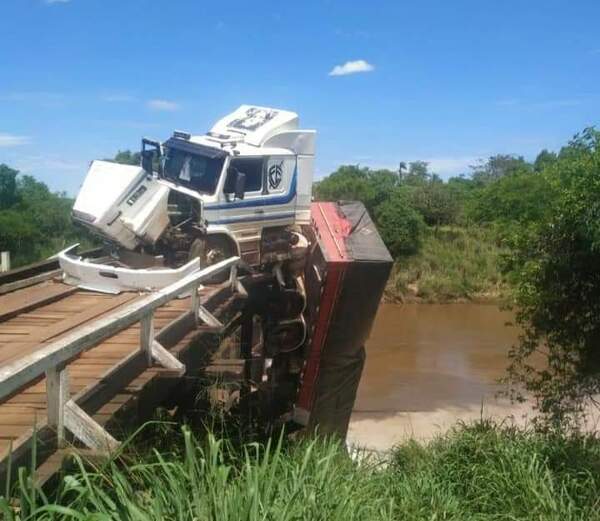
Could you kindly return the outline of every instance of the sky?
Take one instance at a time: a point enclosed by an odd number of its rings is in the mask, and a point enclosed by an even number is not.
[[[600,0],[546,0],[294,1],[290,2],[171,0],[0,0],[0,161],[45,181],[53,189],[75,195],[92,159],[112,157],[119,149],[137,150],[142,136],[166,140],[175,129],[204,134],[217,119],[245,103],[297,111],[302,127],[317,129],[316,178],[323,177],[343,163],[396,169],[400,161],[425,160],[442,178],[469,172],[469,166],[495,153],[518,154],[532,160],[541,149],[557,150],[578,131],[598,123],[600,112]]]

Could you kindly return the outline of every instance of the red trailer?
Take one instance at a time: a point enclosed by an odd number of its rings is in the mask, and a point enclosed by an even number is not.
[[[392,259],[363,204],[358,202],[315,202],[311,206],[312,225],[304,231],[311,236],[313,246],[306,264],[305,279],[307,298],[307,323],[312,325],[307,345],[306,358],[294,411],[294,418],[296,422],[325,434],[336,434],[345,437],[365,359],[364,345],[368,337],[393,263]]]

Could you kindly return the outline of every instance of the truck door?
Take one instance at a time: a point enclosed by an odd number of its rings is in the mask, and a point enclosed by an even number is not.
[[[264,212],[262,207],[263,203],[264,168],[265,158],[261,157],[239,157],[231,159],[223,191],[228,202],[220,206],[220,222],[236,229],[251,227],[253,222],[262,217]],[[242,172],[245,176],[244,200],[234,200],[236,172]]]
[[[266,159],[263,186],[263,194],[264,200],[263,217],[267,226],[278,226],[293,223],[295,218],[296,192],[296,160],[295,156],[271,156]]]

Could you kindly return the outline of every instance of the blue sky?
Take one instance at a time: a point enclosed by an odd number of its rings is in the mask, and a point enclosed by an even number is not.
[[[2,0],[0,4],[0,163],[5,162],[43,180],[54,189],[76,193],[91,159],[113,156],[118,149],[138,149],[141,135],[166,139],[175,128],[202,134],[214,121],[244,102],[297,110],[305,127],[318,129],[317,178],[345,163],[395,168],[399,161],[426,160],[444,177],[468,171],[468,165],[494,153],[516,153],[532,159],[541,148],[557,149],[582,128],[598,123],[600,104],[600,2],[596,0],[454,0],[390,1],[206,2],[198,0]]]

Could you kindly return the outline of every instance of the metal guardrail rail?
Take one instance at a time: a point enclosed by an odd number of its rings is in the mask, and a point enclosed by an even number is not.
[[[153,320],[155,310],[184,293],[191,292],[191,309],[197,323],[201,321],[217,328],[221,323],[201,304],[198,292],[199,284],[230,268],[229,282],[233,291],[244,292],[237,276],[237,268],[240,262],[240,257],[232,257],[189,275],[174,283],[74,331],[46,345],[34,353],[0,368],[0,403],[21,388],[42,375],[46,375],[47,411],[48,425],[56,431],[58,446],[65,446],[65,430],[70,431],[74,437],[92,449],[111,451],[118,447],[119,443],[70,398],[67,363],[74,357],[139,321],[140,323],[140,348],[150,366],[153,361],[180,374],[185,373],[185,366],[155,339]]]

